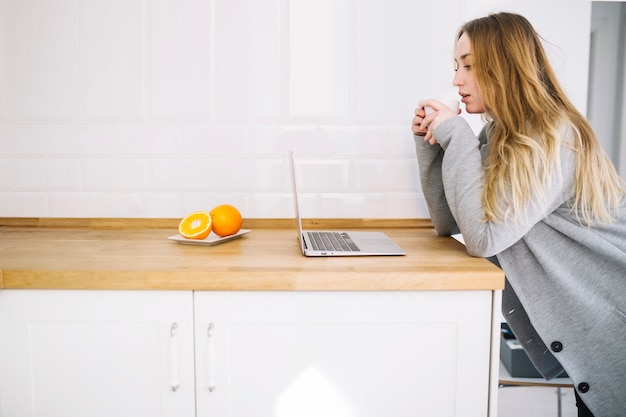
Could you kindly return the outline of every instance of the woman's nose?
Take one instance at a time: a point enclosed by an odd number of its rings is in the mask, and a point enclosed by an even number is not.
[[[452,85],[457,86],[463,85],[462,84],[462,78],[459,73],[458,71],[456,72],[455,73],[452,81]]]

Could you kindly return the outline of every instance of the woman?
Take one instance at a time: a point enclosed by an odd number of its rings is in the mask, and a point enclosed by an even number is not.
[[[613,417],[626,416],[626,187],[600,146],[590,126],[565,95],[549,63],[536,32],[525,17],[502,12],[468,22],[459,31],[456,39],[454,84],[468,113],[481,113],[486,124],[477,138],[467,123],[438,100],[420,101],[412,123],[423,190],[436,231],[443,236],[462,232],[469,255],[487,257],[501,267],[507,276],[502,309],[505,318],[541,374],[548,379],[559,376],[565,370],[574,382],[579,416]],[[435,110],[427,115],[424,106]]]

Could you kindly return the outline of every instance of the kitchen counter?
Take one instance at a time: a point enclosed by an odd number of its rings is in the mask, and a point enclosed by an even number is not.
[[[0,414],[33,416],[33,404],[71,417],[93,408],[103,409],[110,404],[124,404],[115,415],[224,415],[224,410],[236,410],[228,415],[270,414],[287,399],[298,407],[292,414],[301,414],[316,402],[335,404],[338,398],[356,410],[388,410],[390,403],[398,410],[426,410],[426,414],[496,416],[497,404],[501,289],[504,285],[504,273],[485,259],[470,257],[462,244],[452,238],[437,236],[428,219],[341,219],[305,220],[305,228],[381,229],[408,252],[405,256],[310,258],[302,256],[293,219],[245,219],[243,229],[252,229],[246,236],[214,246],[190,246],[167,240],[177,233],[177,219],[0,219],[0,357]],[[363,381],[363,365],[367,367],[368,381]]]
[[[343,228],[357,230],[375,228],[383,231],[408,252],[406,256],[350,257],[334,258],[307,258],[301,255],[293,219],[245,219],[243,228],[253,230],[241,238],[213,246],[195,246],[180,244],[166,238],[177,233],[177,219],[28,219],[0,218],[0,287],[8,289],[94,289],[155,290],[320,291],[463,290],[498,290],[504,287],[504,273],[484,259],[470,257],[462,244],[451,238],[437,236],[429,221],[419,219],[397,220],[320,219],[306,221],[306,228]]]

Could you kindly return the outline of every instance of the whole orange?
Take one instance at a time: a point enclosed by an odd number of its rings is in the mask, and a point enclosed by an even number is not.
[[[215,234],[221,237],[223,237],[235,234],[242,228],[242,216],[238,209],[231,205],[227,204],[223,204],[211,209],[210,214],[212,221],[212,229]]]

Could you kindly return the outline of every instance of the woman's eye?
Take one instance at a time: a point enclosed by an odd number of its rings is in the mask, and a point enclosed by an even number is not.
[[[462,67],[457,63],[455,62],[454,67],[454,72],[456,72]],[[465,65],[463,65],[462,68],[469,71],[473,67],[469,64]]]

